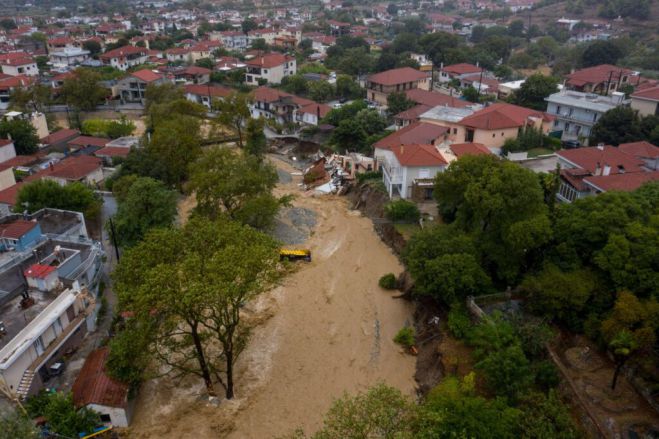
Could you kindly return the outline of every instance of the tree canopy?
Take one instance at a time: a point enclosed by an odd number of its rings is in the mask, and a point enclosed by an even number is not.
[[[7,139],[10,135],[18,155],[29,155],[35,153],[38,149],[39,139],[37,135],[36,130],[32,124],[27,120],[14,118],[10,120],[5,117],[0,123],[0,137]]]
[[[87,219],[95,218],[99,213],[102,202],[92,189],[79,182],[69,183],[63,187],[53,180],[44,179],[24,184],[19,190],[14,208],[16,212],[21,212],[26,209],[32,213],[44,208],[50,208],[76,211],[83,213]]]

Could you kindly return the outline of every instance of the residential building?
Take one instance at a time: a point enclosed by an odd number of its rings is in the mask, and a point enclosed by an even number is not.
[[[212,41],[217,40],[221,41],[223,45],[227,50],[231,50],[244,51],[248,46],[248,37],[243,32],[237,31],[224,31],[222,32],[212,32],[210,35],[210,40]]]
[[[79,136],[80,136],[80,131],[73,129],[65,128],[54,132],[40,139],[40,143],[42,147],[51,147],[60,149],[65,150],[69,142]]]
[[[566,75],[565,87],[568,89],[588,93],[607,95],[617,91],[625,84],[629,84],[634,85],[638,83],[639,77],[635,71],[607,64],[600,65],[582,69]]]
[[[48,169],[41,173],[40,177],[52,180],[63,186],[70,183],[77,182],[81,182],[91,186],[95,186],[103,180],[102,161],[96,157],[85,155],[80,155],[67,158],[57,163],[51,163]]]
[[[123,79],[119,80],[115,88],[116,92],[123,103],[139,103],[144,104],[146,91],[147,88],[150,84],[161,85],[169,80],[163,75],[154,71],[145,69],[131,73]]]
[[[446,66],[442,65],[440,67],[438,77],[438,81],[441,83],[445,83],[449,82],[454,79],[460,80],[467,76],[477,74],[475,75],[479,75],[485,70],[478,66],[466,63],[460,63]]]
[[[0,111],[7,110],[9,107],[9,103],[11,94],[15,89],[25,87],[33,83],[33,77],[21,75],[19,76],[8,76],[0,77]]]
[[[640,116],[646,116],[655,115],[659,116],[659,86],[654,86],[636,90],[631,96],[631,108],[638,111]]]
[[[659,171],[659,147],[656,146],[646,141],[639,141],[636,142],[621,144],[618,147],[619,150],[638,159],[642,160],[645,164],[644,167],[652,171]]]
[[[106,52],[100,55],[100,59],[104,65],[108,65],[116,68],[120,70],[125,71],[132,67],[146,63],[148,58],[148,53],[147,49],[128,45]]]
[[[210,110],[212,101],[215,100],[223,99],[232,93],[232,89],[223,86],[194,84],[187,84],[184,88],[187,99],[205,106]]]
[[[115,427],[128,427],[133,413],[135,400],[129,400],[129,386],[110,377],[106,371],[106,365],[109,352],[108,346],[97,349],[89,354],[72,387],[73,400],[76,407],[85,407],[99,413],[101,422],[108,423]]]
[[[77,47],[66,47],[60,50],[49,52],[49,61],[54,68],[64,68],[79,65],[90,59],[90,51]]]
[[[590,135],[592,128],[604,113],[618,106],[626,104],[623,92],[613,92],[610,96],[606,96],[569,90],[563,90],[544,99],[548,102],[547,112],[555,117],[553,125],[553,131],[562,131],[561,140],[581,140],[585,144]]]
[[[320,121],[331,109],[331,107],[275,89],[267,87],[259,87],[254,92],[253,97],[253,101],[250,105],[251,115],[255,118],[262,117],[272,119],[281,124],[294,123],[312,125],[318,125]]]
[[[245,61],[246,69],[245,78],[245,82],[249,85],[279,84],[284,77],[294,75],[297,71],[295,57],[278,53],[267,53],[249,60]]]
[[[374,144],[374,148],[386,149],[401,145],[412,144],[425,144],[434,145],[444,142],[449,131],[447,127],[431,123],[423,122],[414,122],[401,129],[396,131],[381,139]]]
[[[13,76],[39,76],[39,71],[36,62],[32,57],[32,56],[24,52],[11,52],[4,54],[0,54],[0,65],[3,74]]]
[[[367,92],[367,99],[380,105],[386,108],[388,95],[395,92],[404,92],[414,89],[430,90],[430,76],[426,73],[414,69],[409,67],[403,67],[378,73],[368,77],[366,86]]]
[[[0,255],[0,317],[6,332],[0,339],[0,379],[12,393],[21,398],[36,394],[48,382],[50,366],[57,362],[70,350],[76,347],[88,332],[95,330],[96,298],[101,273],[103,251],[100,243],[88,239],[83,214],[52,209],[43,209],[31,215],[11,215],[0,219],[3,251]]]
[[[16,157],[16,153],[14,144],[12,140],[8,139],[0,139],[0,164],[1,164]]]
[[[173,76],[175,83],[180,84],[206,84],[210,82],[211,69],[195,66],[182,67],[184,68],[179,67],[167,70],[169,75]]]
[[[643,157],[659,157],[659,148],[650,144],[644,145],[628,144],[622,148],[601,145],[593,147],[585,147],[568,150],[561,150],[557,152],[561,168],[560,175],[561,182],[557,196],[560,201],[571,202],[577,199],[612,190],[625,191],[631,191],[641,186],[645,182],[659,179],[659,172],[648,167]]]

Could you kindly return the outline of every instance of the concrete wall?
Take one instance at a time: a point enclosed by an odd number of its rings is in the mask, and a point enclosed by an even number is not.
[[[13,171],[11,167],[0,172],[0,191],[8,188],[15,185],[16,183]]]
[[[4,163],[4,162],[16,157],[15,147],[13,143],[8,144],[0,147],[0,163]]]
[[[659,109],[657,107],[659,106],[659,102],[652,101],[640,99],[632,97],[631,102],[631,108],[638,111],[640,116],[654,115],[658,113]]]
[[[88,404],[87,408],[91,409],[97,412],[102,415],[109,415],[111,420],[111,424],[116,427],[128,427],[130,419],[130,417],[126,409],[122,408],[111,407],[102,405],[94,404]]]

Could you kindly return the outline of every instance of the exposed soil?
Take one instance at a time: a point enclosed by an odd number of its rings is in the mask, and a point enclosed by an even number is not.
[[[299,426],[310,433],[318,428],[332,401],[346,392],[355,393],[382,380],[411,396],[415,394],[415,357],[405,353],[392,340],[398,329],[412,321],[413,304],[379,288],[376,281],[386,272],[400,272],[402,267],[394,254],[375,234],[370,220],[357,211],[350,211],[348,199],[333,196],[315,197],[298,191],[299,176],[293,176],[290,183],[279,183],[276,194],[295,193],[294,207],[315,212],[316,224],[305,245],[312,250],[313,262],[300,264],[299,270],[283,280],[282,284],[245,308],[250,320],[261,324],[254,331],[252,341],[237,365],[236,399],[222,402],[217,408],[203,400],[203,386],[200,380],[193,379],[175,386],[166,379],[152,380],[145,385],[138,398],[135,416],[129,435],[138,438],[267,438],[289,433]],[[296,170],[276,160],[277,166],[289,173]]]

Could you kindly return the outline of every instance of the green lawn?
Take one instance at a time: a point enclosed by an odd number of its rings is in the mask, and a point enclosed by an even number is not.
[[[541,155],[552,154],[554,151],[550,149],[546,148],[539,147],[537,148],[533,148],[527,151],[529,159],[530,158],[536,157]]]

